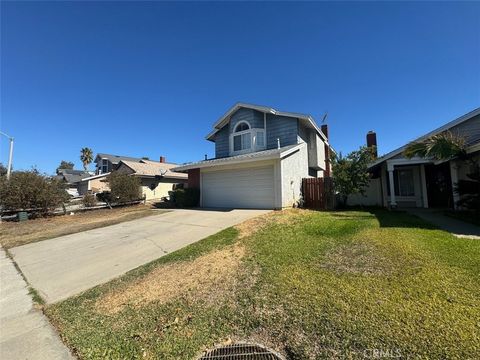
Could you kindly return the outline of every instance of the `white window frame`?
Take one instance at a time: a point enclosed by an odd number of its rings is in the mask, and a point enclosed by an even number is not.
[[[266,149],[266,129],[262,128],[253,128],[248,121],[242,120],[236,124],[233,131],[230,135],[230,150],[229,152],[230,156],[244,154],[264,150]],[[250,134],[250,148],[243,149],[239,150],[234,150],[234,140],[235,136],[243,135],[246,134]],[[235,131],[242,122],[248,125],[249,129],[236,132]],[[263,133],[263,145],[258,145],[258,133]]]

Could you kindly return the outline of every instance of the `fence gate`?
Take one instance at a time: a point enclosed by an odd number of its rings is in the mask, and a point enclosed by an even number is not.
[[[302,191],[304,202],[305,207],[315,209],[321,210],[334,209],[334,201],[335,199],[333,185],[333,179],[330,177],[325,177],[323,178],[306,178],[302,179]]]

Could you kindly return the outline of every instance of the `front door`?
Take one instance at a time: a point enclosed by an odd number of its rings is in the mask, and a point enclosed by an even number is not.
[[[428,201],[429,207],[434,207],[453,208],[453,198],[451,181],[449,164],[448,162],[440,165],[433,165],[431,164],[425,165],[425,171]]]

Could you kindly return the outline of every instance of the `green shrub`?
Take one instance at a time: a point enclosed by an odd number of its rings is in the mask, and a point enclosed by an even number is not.
[[[185,189],[178,189],[171,192],[171,200],[176,206],[181,207],[195,207],[199,205],[200,195],[200,190],[197,188],[187,188]]]
[[[142,197],[140,181],[137,177],[124,174],[116,172],[112,172],[108,177],[107,180],[109,184],[111,192],[111,198],[113,202],[117,203],[121,203],[135,201],[141,199]]]
[[[85,207],[93,207],[97,204],[97,200],[95,196],[96,195],[91,194],[87,194],[83,196],[82,202]]]
[[[41,174],[36,170],[29,171],[14,171],[8,181],[5,176],[0,176],[0,205],[5,209],[9,210],[32,209],[45,214],[59,206],[64,202],[68,200],[69,196],[65,189],[64,184],[58,180]]]

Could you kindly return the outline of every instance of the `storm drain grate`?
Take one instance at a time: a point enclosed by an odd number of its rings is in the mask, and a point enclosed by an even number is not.
[[[257,344],[238,343],[229,345],[218,347],[203,354],[198,360],[210,360],[208,359],[217,360],[284,360],[281,356],[261,345]]]

